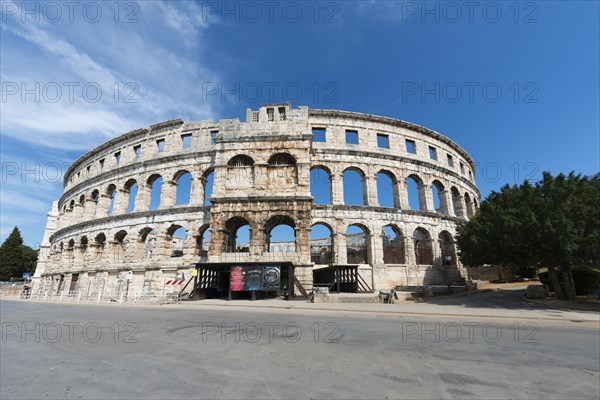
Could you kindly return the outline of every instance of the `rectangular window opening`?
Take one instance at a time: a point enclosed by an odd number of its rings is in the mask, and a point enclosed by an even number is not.
[[[270,121],[274,121],[274,109],[272,108],[267,108],[267,120]]]
[[[186,134],[181,136],[182,142],[182,148],[187,149],[187,148],[191,148],[192,140],[192,135],[190,134]]]
[[[326,132],[325,128],[314,128],[312,129],[313,137],[313,142],[326,142]]]
[[[156,139],[157,149],[157,153],[161,153],[164,152],[165,140],[166,139],[158,139],[157,141]]]
[[[452,155],[448,154],[447,157],[448,166],[450,167],[454,167],[454,164]]]
[[[286,119],[286,108],[284,107],[279,107],[278,110],[279,116],[279,120],[281,121],[285,121]]]
[[[430,159],[435,160],[437,160],[437,151],[435,147],[431,146],[429,146],[429,155]]]
[[[357,145],[359,144],[358,131],[354,130],[346,130],[346,144],[350,144]]]
[[[219,132],[218,130],[214,130],[210,132],[211,138],[211,145],[215,145],[216,143],[216,139]]]
[[[100,167],[101,171],[104,171],[104,167],[105,159],[102,159],[98,162],[100,163]]]
[[[115,158],[115,165],[118,166],[119,166],[120,162],[121,154],[121,152],[117,152],[114,154]]]
[[[135,158],[136,160],[140,158],[141,152],[141,145],[137,145],[133,147],[133,149],[135,154]]]
[[[464,166],[462,162],[460,164],[460,173],[463,174],[464,174]]]
[[[413,140],[407,139],[405,140],[406,146],[406,151],[411,154],[416,154],[416,142]]]
[[[379,148],[384,148],[388,149],[389,147],[389,139],[388,135],[382,134],[377,134],[377,144]]]

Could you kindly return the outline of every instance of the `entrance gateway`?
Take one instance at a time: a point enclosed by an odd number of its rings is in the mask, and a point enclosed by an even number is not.
[[[228,300],[265,298],[281,296],[288,300],[295,299],[306,299],[309,295],[294,274],[294,265],[290,262],[240,262],[238,263],[200,263],[196,265],[196,273],[193,279],[193,286],[188,298],[227,298]]]

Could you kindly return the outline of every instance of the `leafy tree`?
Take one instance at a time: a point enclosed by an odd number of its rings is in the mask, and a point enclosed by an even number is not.
[[[0,247],[0,280],[8,280],[12,277],[21,277],[23,272],[33,272],[35,269],[37,261],[37,251],[23,244],[23,240],[19,230],[16,226],[11,233]]]
[[[527,181],[519,186],[503,186],[499,192],[492,192],[482,204],[478,213],[468,222],[459,226],[457,240],[461,253],[461,260],[468,265],[480,265],[488,263],[524,267],[541,264],[548,267],[549,276],[558,298],[575,299],[575,287],[571,269],[573,265],[597,262],[600,258],[600,175],[592,177],[583,177],[572,172],[567,176],[560,174],[555,177],[544,171],[542,180],[533,186]],[[561,288],[557,274],[559,269],[564,287],[564,294]]]

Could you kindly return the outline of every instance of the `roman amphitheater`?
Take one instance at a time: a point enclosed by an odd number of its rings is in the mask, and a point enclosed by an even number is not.
[[[237,119],[191,122],[175,119],[128,132],[105,143],[76,160],[64,175],[64,192],[49,214],[34,281],[34,292],[51,296],[76,294],[86,299],[148,297],[183,291],[215,296],[231,295],[234,267],[275,267],[277,274],[271,277],[273,295],[296,296],[309,293],[314,285],[329,285],[333,291],[370,292],[402,286],[464,282],[467,273],[458,259],[453,237],[458,223],[474,215],[480,195],[474,181],[475,165],[468,153],[450,139],[429,129],[400,120],[348,111],[311,109],[284,103],[261,106],[257,111],[247,109],[245,123]],[[289,232],[282,240],[276,233],[282,229]]]

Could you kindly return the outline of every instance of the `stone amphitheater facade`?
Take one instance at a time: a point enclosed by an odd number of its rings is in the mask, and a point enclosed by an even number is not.
[[[149,292],[161,290],[166,279],[182,273],[189,277],[198,263],[291,262],[301,286],[310,291],[313,281],[313,270],[332,265],[358,264],[360,273],[373,290],[388,289],[397,285],[417,285],[448,282],[466,277],[466,272],[457,259],[453,238],[457,224],[469,218],[476,210],[480,194],[474,182],[475,164],[467,152],[449,138],[424,127],[396,119],[347,111],[294,108],[288,103],[263,105],[256,111],[247,109],[245,123],[237,119],[191,122],[174,119],[123,134],[88,152],[72,164],[64,176],[64,192],[49,214],[34,281],[38,291],[72,290],[85,288],[89,292],[121,284],[125,277]],[[364,201],[362,205],[344,205],[344,174],[351,170],[358,173],[362,180]],[[310,232],[315,223],[325,225],[331,232],[330,240],[319,242],[319,248],[328,247],[329,255],[324,263],[311,252]],[[296,245],[286,252],[268,242],[271,230],[281,224],[292,226]],[[311,175],[317,170],[328,179],[330,200],[328,204],[316,204],[311,189]],[[377,180],[384,173],[392,183],[394,204],[384,207],[379,204]],[[352,245],[347,236],[348,226],[360,227],[365,251],[358,261],[350,252]],[[250,240],[243,252],[235,246],[237,228],[249,224]],[[187,203],[177,200],[179,180],[184,175],[192,177]],[[407,182],[411,178],[418,187],[419,209],[410,209]],[[159,207],[151,207],[154,187],[161,181]],[[390,239],[381,233],[387,225],[397,234],[390,254]],[[173,232],[182,227],[186,230],[184,240],[174,240]],[[319,131],[319,140],[312,134]]]

